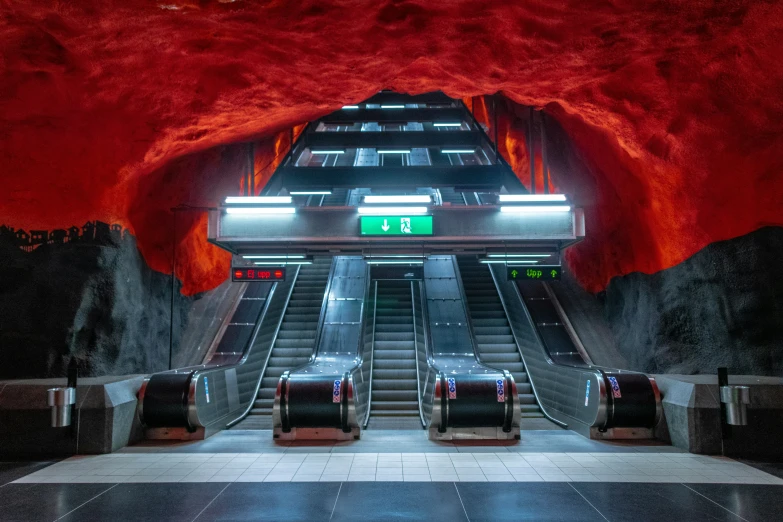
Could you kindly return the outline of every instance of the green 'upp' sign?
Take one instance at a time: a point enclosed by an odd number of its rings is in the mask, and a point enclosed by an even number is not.
[[[509,280],[561,280],[562,267],[555,265],[535,265],[533,266],[507,266],[507,276]]]
[[[361,235],[395,235],[399,236],[412,235],[433,235],[433,220],[432,216],[360,216],[360,227]]]

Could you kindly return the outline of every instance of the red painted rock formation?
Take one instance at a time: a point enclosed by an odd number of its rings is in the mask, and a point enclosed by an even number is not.
[[[234,142],[259,141],[256,170],[271,169],[285,137],[276,133],[387,88],[416,93],[439,89],[456,98],[499,92],[518,104],[543,108],[562,128],[574,146],[573,157],[586,167],[578,172],[553,172],[554,182],[587,209],[589,239],[572,249],[568,256],[577,277],[590,290],[602,289],[611,277],[633,271],[651,272],[672,266],[713,241],[742,235],[766,224],[783,224],[783,60],[783,5],[778,1],[530,1],[526,2],[390,0],[368,3],[357,0],[241,1],[227,3],[206,0],[38,2],[6,0],[0,5],[0,221],[17,227],[54,228],[97,218],[131,227],[151,268],[170,271],[171,208],[180,204],[209,205],[236,191],[247,148]],[[204,242],[204,219],[184,212],[177,218],[179,274],[189,294],[215,286],[226,275],[226,256]],[[520,118],[511,107],[498,123],[502,146],[523,180],[528,179]]]

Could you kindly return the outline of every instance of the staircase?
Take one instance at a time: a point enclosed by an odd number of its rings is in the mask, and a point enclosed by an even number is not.
[[[375,317],[375,326],[370,415],[368,429],[422,429],[419,411],[416,367],[415,334],[410,281],[378,281]]]
[[[514,377],[518,390],[522,416],[529,418],[543,417],[535,396],[504,310],[488,267],[479,263],[477,258],[469,256],[458,256],[457,261],[461,274],[479,357],[482,363],[494,368],[508,370]]]
[[[308,362],[313,352],[320,314],[331,265],[332,258],[315,258],[313,265],[302,265],[297,278],[276,339],[269,358],[254,405],[246,418],[234,427],[234,429],[272,429],[272,411],[276,389],[280,377],[285,371],[301,366]]]

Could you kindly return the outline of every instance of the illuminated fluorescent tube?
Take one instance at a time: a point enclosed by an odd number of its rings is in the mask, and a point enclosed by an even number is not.
[[[399,254],[368,254],[364,257],[373,259],[378,258],[414,259],[423,259],[427,256],[423,255]]]
[[[461,127],[463,123],[434,123],[433,126],[436,127]]]
[[[537,264],[539,261],[527,260],[514,260],[492,259],[480,259],[479,262],[483,264],[500,264],[500,263],[504,264],[508,263],[519,264]]]
[[[272,266],[279,265],[308,265],[314,262],[311,260],[293,260],[291,261],[275,261],[271,263],[263,262],[254,262],[255,265],[267,266],[272,265]]]
[[[554,205],[552,206],[501,206],[499,211],[509,213],[528,213],[551,212],[568,212],[572,209],[570,205]]]
[[[252,214],[294,214],[296,210],[294,207],[229,207],[225,209],[227,214],[236,214],[240,215],[245,214],[247,215]]]
[[[368,195],[364,197],[364,203],[431,203],[431,196],[427,195]]]
[[[293,202],[291,196],[268,196],[266,197],[227,197],[225,201],[226,204],[284,204]]]
[[[412,152],[409,150],[404,150],[401,149],[397,150],[377,150],[376,152],[379,154],[409,154]]]
[[[404,109],[405,107],[405,105],[381,105],[381,109]]]
[[[310,151],[312,155],[319,155],[338,154],[343,154],[346,152],[343,150],[312,150]]]
[[[404,206],[398,207],[364,206],[362,207],[358,207],[358,213],[368,215],[401,215],[403,216],[415,214],[425,214],[428,212],[428,208],[424,206],[410,206],[406,207]]]
[[[329,190],[323,190],[321,191],[291,191],[290,194],[293,195],[331,195],[333,191]]]
[[[410,260],[385,261],[369,260],[367,262],[367,264],[374,265],[397,265],[401,264],[410,265],[419,265],[423,264],[423,260],[410,259]]]
[[[359,106],[357,105],[347,105],[342,107],[343,110],[348,110],[359,109]]]
[[[440,152],[446,154],[472,154],[476,151],[473,149],[444,149]]]
[[[519,257],[528,258],[546,258],[551,256],[551,254],[487,254],[487,257],[492,258],[515,258]]]
[[[566,201],[566,196],[562,194],[545,194],[541,195],[537,194],[499,194],[499,202],[562,202]]]
[[[305,255],[292,254],[290,255],[243,255],[242,257],[245,259],[304,259]]]

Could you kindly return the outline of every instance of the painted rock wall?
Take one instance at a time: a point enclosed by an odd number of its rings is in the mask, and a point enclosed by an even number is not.
[[[19,228],[54,228],[91,219],[122,223],[136,235],[144,257],[154,270],[170,271],[171,247],[163,245],[158,228],[176,204],[213,204],[239,187],[224,178],[225,170],[187,163],[194,154],[206,154],[206,163],[217,158],[209,149],[240,141],[273,140],[258,150],[274,158],[275,133],[387,88],[416,93],[440,89],[457,98],[501,91],[514,103],[542,108],[563,127],[587,166],[586,177],[563,187],[590,185],[591,237],[568,255],[575,275],[589,291],[602,290],[612,277],[636,271],[650,273],[676,265],[713,241],[740,236],[765,225],[782,224],[783,118],[782,3],[778,1],[688,2],[682,0],[575,2],[568,1],[494,2],[487,0],[458,0],[444,4],[419,0],[262,2],[175,1],[162,4],[145,0],[50,3],[9,0],[0,5],[0,153],[3,187],[0,221]],[[226,257],[203,241],[203,221],[194,217],[181,243],[183,291],[193,293],[215,287],[223,278]],[[503,137],[513,148],[513,134]]]

